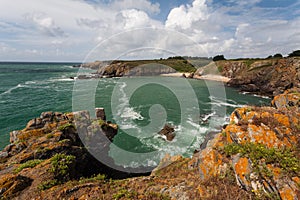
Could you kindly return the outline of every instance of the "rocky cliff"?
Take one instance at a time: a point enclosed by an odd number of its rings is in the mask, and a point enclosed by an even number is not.
[[[143,60],[125,61],[119,60],[108,62],[101,62],[99,61],[91,63],[87,63],[80,65],[83,67],[97,69],[97,73],[93,76],[97,78],[100,77],[111,77],[134,76],[152,76],[171,73],[178,72],[193,72],[197,69],[188,61],[184,59],[174,58],[169,59],[151,60]]]
[[[245,107],[234,110],[230,118],[230,122],[220,133],[216,134],[202,145],[203,149],[198,152],[191,158],[184,158],[180,156],[171,157],[167,155],[150,176],[122,179],[129,177],[100,163],[91,156],[82,145],[79,139],[77,131],[79,124],[76,129],[74,125],[74,116],[79,116],[83,121],[89,118],[87,112],[71,113],[66,114],[49,112],[43,114],[38,118],[30,121],[24,130],[11,132],[11,143],[0,154],[1,161],[0,168],[0,194],[3,199],[156,199],[285,199],[289,200],[300,199],[300,89],[292,88],[273,98],[272,107]],[[116,133],[116,126],[108,123],[101,119],[95,119],[88,123],[86,130],[95,130],[95,126],[99,125],[102,131],[110,129],[103,134],[111,140]],[[100,133],[98,131],[94,131],[90,134]],[[104,143],[99,143],[105,147]]]
[[[261,59],[232,60],[224,61],[217,61],[216,65],[222,75],[231,78],[228,84],[230,86],[237,87],[244,91],[258,93],[265,95],[271,96],[273,97],[282,93],[287,89],[295,87],[300,88],[300,57],[292,57],[290,58],[283,58]]]

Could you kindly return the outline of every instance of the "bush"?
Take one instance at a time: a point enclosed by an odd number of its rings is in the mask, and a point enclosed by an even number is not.
[[[300,57],[300,50],[295,50],[297,51],[292,51],[294,52],[290,53],[288,57]]]
[[[218,55],[214,57],[213,56],[213,61],[215,61],[226,60],[224,56],[225,55]]]
[[[275,58],[283,58],[282,54],[278,53],[273,56]]]
[[[52,166],[50,170],[54,175],[55,179],[59,180],[60,181],[66,181],[70,180],[73,168],[74,166],[75,168],[75,159],[76,157],[72,155],[58,154],[57,154],[51,158],[51,164]]]

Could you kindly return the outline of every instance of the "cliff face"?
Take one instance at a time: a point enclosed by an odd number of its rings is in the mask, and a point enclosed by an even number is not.
[[[97,69],[95,77],[111,77],[134,76],[153,76],[170,73],[179,72],[195,72],[196,68],[188,61],[183,59],[178,59],[172,58],[174,59],[147,60],[122,61],[117,60],[110,62],[98,62],[82,64],[81,66],[88,68]]]
[[[216,64],[222,75],[233,79],[228,83],[230,87],[231,86],[238,87],[244,91],[253,92],[262,94],[270,96],[274,96],[278,95],[282,93],[287,89],[295,87],[300,88],[300,60],[297,56],[293,58],[289,58],[257,60],[253,59],[243,60],[218,61]]]
[[[25,130],[11,132],[11,143],[0,154],[1,161],[0,168],[0,194],[2,198],[31,199],[185,199],[300,199],[300,89],[293,88],[275,97],[272,103],[272,107],[246,107],[237,109],[232,113],[229,125],[207,142],[206,147],[191,158],[184,158],[180,156],[171,157],[167,155],[153,172],[148,176],[118,180],[108,179],[122,177],[120,172],[111,169],[100,163],[91,156],[81,144],[74,123],[74,113],[65,114],[59,113],[43,113],[41,117],[30,121]],[[88,124],[87,130],[95,130],[95,125],[100,124],[106,131],[109,126],[115,131],[115,126],[98,119]],[[80,119],[84,120],[89,118],[86,112],[79,112]],[[104,135],[113,139],[113,130]]]
[[[275,97],[272,103],[273,107],[248,107],[236,109],[231,116],[229,125],[211,141],[206,149],[195,155],[192,161],[199,169],[202,180],[208,180],[214,177],[228,177],[233,176],[240,187],[244,190],[252,193],[262,199],[300,199],[299,183],[300,169],[300,147],[299,143],[300,135],[300,114],[299,110],[300,102],[300,89],[292,89],[287,91],[283,94]]]
[[[103,109],[97,109],[96,113],[97,119],[90,119],[89,113],[86,111],[71,113],[43,112],[40,117],[30,120],[27,125],[23,130],[10,132],[10,144],[3,149],[0,153],[0,197],[6,199],[16,198],[19,199],[61,199],[55,195],[47,197],[48,192],[46,190],[55,186],[59,188],[63,193],[63,188],[59,186],[69,181],[87,178],[100,174],[99,177],[93,179],[116,178],[124,178],[134,176],[134,174],[125,173],[115,168],[108,167],[100,162],[91,155],[84,146],[79,136],[78,131],[80,128],[88,138],[93,138],[93,142],[85,141],[89,148],[95,148],[95,144],[99,149],[102,156],[113,161],[108,155],[110,141],[112,141],[118,130],[118,126],[105,121],[105,114]]]

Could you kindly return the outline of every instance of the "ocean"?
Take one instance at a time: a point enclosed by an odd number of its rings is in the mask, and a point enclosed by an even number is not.
[[[181,154],[185,156],[191,156],[194,150],[198,148],[203,141],[206,134],[212,131],[220,131],[220,127],[227,122],[230,114],[235,108],[247,105],[266,105],[270,104],[270,99],[241,93],[235,89],[226,87],[219,82],[168,77],[135,77],[92,80],[76,80],[69,78],[78,76],[78,72],[86,74],[93,72],[93,70],[73,68],[71,63],[0,63],[0,149],[9,143],[9,133],[14,130],[23,129],[28,121],[33,118],[39,117],[41,113],[46,111],[69,112],[84,109],[93,112],[94,107],[101,107],[105,108],[107,119],[119,125],[119,131],[111,147],[110,154],[117,164],[134,167],[142,165],[147,166],[156,166],[161,158],[167,153],[172,155]],[[167,141],[157,133],[166,123],[175,127],[176,136],[173,142]],[[148,152],[157,152],[154,157],[141,160],[130,159],[123,155],[129,152],[144,154]]]

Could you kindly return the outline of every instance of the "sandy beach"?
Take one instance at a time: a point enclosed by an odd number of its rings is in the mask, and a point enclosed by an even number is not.
[[[169,73],[167,74],[162,74],[159,76],[170,77],[183,77],[183,74],[185,74],[186,78],[187,77],[191,74],[190,73]]]
[[[200,75],[196,75],[195,74],[194,79],[211,80],[214,81],[218,81],[226,83],[230,81],[230,78],[223,76],[219,75],[207,74],[209,75],[198,76]]]
[[[207,75],[198,76],[200,75],[194,75],[194,77],[192,78],[196,79],[207,80],[218,81],[226,83],[231,79],[220,75],[207,74]],[[168,77],[183,77],[183,74],[187,77],[191,74],[190,73],[170,73],[168,74],[161,74],[161,76]]]

